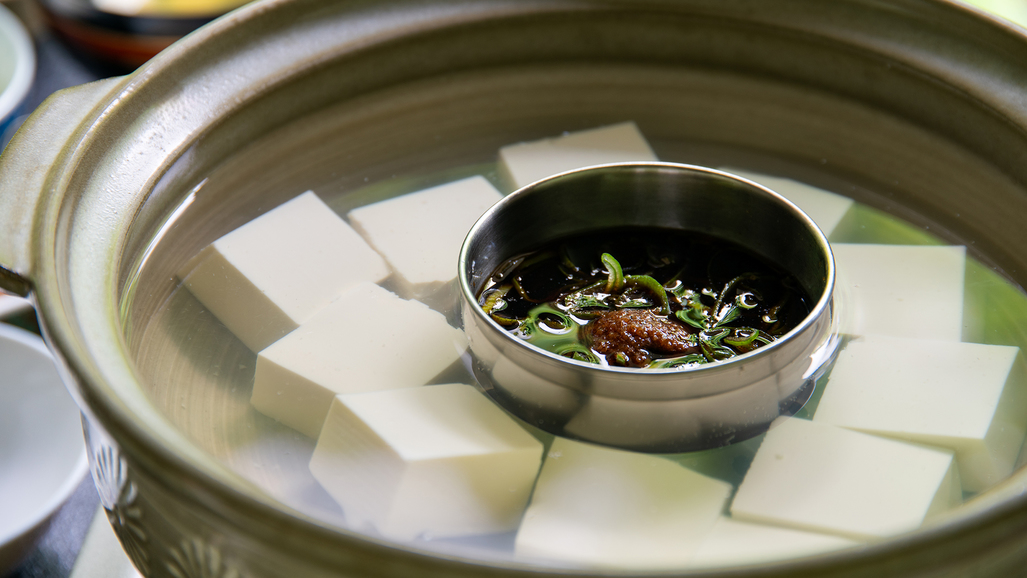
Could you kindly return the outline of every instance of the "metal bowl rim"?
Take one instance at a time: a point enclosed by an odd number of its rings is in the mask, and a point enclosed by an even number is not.
[[[825,235],[807,214],[786,198],[765,186],[726,171],[691,164],[657,161],[595,164],[555,174],[524,186],[509,194],[488,209],[472,226],[462,244],[459,255],[458,278],[463,301],[479,320],[485,322],[508,345],[555,363],[566,364],[588,374],[632,376],[642,375],[663,376],[680,376],[683,380],[695,373],[707,374],[730,370],[736,365],[771,355],[799,335],[805,332],[824,315],[831,315],[836,274],[833,253]],[[481,311],[468,280],[471,245],[484,227],[508,205],[539,187],[556,181],[579,177],[583,173],[591,173],[606,170],[666,170],[703,173],[740,182],[784,206],[813,236],[826,258],[826,270],[824,290],[807,316],[783,336],[769,345],[725,361],[682,368],[653,369],[649,368],[624,368],[569,359],[530,345],[514,336]]]

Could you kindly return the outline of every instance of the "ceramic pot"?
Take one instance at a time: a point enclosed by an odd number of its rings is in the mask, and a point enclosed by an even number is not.
[[[405,546],[328,524],[269,497],[264,487],[230,467],[236,448],[210,433],[210,423],[246,423],[248,406],[228,388],[206,388],[221,369],[245,366],[249,358],[226,335],[160,314],[177,294],[176,270],[206,243],[298,193],[313,187],[342,212],[361,201],[354,192],[367,184],[408,188],[493,161],[499,146],[623,120],[635,120],[663,160],[764,170],[829,188],[970,248],[970,254],[1021,286],[1027,285],[1027,100],[1027,38],[1017,30],[960,5],[940,0],[675,0],[416,0],[372,1],[278,0],[257,2],[216,21],[175,44],[131,75],[77,87],[54,95],[29,118],[0,159],[0,286],[36,300],[46,336],[87,419],[92,472],[109,518],[132,561],[147,577],[554,576],[588,572],[538,569],[513,560],[487,560]],[[1027,568],[1027,472],[1020,471],[929,527],[852,550],[735,571],[734,576],[1013,576]],[[246,388],[246,367],[229,380]]]

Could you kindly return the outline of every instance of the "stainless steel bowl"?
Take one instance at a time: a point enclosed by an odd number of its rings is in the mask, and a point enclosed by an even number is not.
[[[709,449],[748,439],[765,431],[779,415],[789,415],[806,403],[818,378],[826,371],[839,340],[831,332],[834,265],[827,239],[812,220],[790,202],[764,187],[719,171],[671,163],[634,163],[587,168],[556,175],[517,190],[492,207],[472,228],[460,252],[458,279],[463,299],[463,320],[480,385],[496,402],[521,419],[550,433],[637,451],[672,453]],[[750,250],[794,276],[815,304],[806,319],[782,338],[747,355],[703,366],[673,369],[641,369],[606,366],[569,359],[530,345],[493,320],[479,305],[480,293],[501,263],[563,237],[602,229],[631,226],[650,227],[708,234]]]
[[[109,518],[131,559],[147,576],[550,576],[574,573],[404,546],[326,524],[268,496],[268,477],[239,475],[233,462],[250,426],[263,428],[248,407],[246,368],[250,357],[203,314],[168,315],[168,305],[190,306],[173,275],[204,244],[310,187],[326,195],[341,213],[373,196],[365,185],[414,189],[492,162],[499,146],[633,118],[662,159],[753,170],[790,177],[842,193],[968,248],[983,270],[1027,286],[1027,172],[1026,41],[1022,31],[945,0],[675,0],[396,0],[392,2],[276,0],[255,3],[188,36],[132,75],[65,91],[43,105],[22,127],[0,160],[0,285],[32,296],[41,312],[44,331],[88,420],[92,471]],[[1027,566],[1027,472],[1021,470],[929,527],[853,550],[728,572],[737,576],[1016,576]],[[984,318],[978,336],[1026,344],[1024,313],[1015,308]]]

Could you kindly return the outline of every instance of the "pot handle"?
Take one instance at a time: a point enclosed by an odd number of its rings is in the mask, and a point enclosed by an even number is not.
[[[45,100],[26,120],[0,156],[0,288],[21,296],[27,296],[32,289],[33,267],[31,246],[34,228],[43,210],[42,204],[48,201],[46,188],[49,182],[51,169],[57,163],[67,144],[83,122],[123,78],[117,77],[68,88],[57,92]]]

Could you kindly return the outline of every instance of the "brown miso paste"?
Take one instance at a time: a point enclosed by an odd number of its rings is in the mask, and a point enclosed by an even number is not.
[[[729,359],[772,343],[800,323],[811,312],[812,302],[794,277],[753,252],[734,243],[699,233],[668,229],[633,227],[600,230],[559,239],[528,253],[515,256],[497,268],[477,298],[480,305],[491,318],[518,337],[552,353],[604,365],[658,368],[685,367]]]

